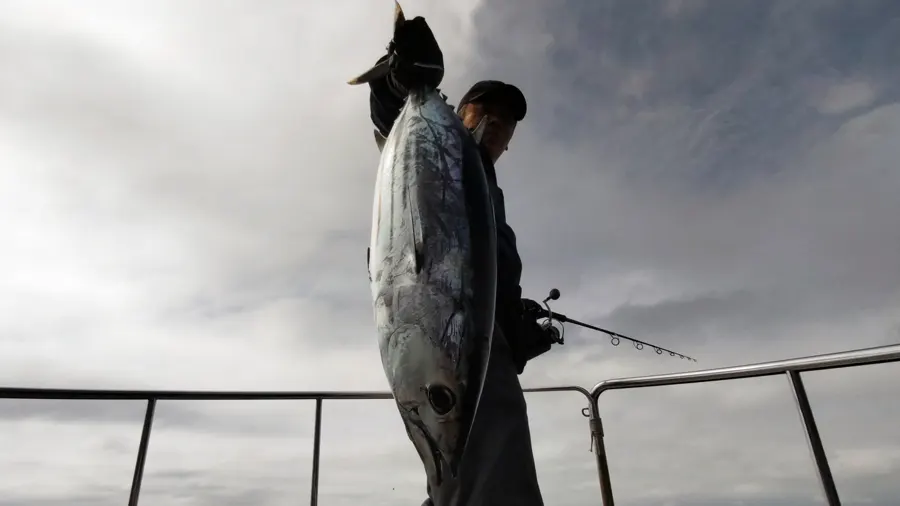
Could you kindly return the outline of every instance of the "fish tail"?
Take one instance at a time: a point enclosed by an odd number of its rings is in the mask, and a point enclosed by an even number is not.
[[[387,75],[390,70],[390,59],[386,58],[361,74],[349,80],[347,84],[356,85],[367,83],[371,81],[379,79]],[[395,0],[394,19],[394,33],[396,33],[399,27],[404,23],[406,19],[402,8],[397,0]]]

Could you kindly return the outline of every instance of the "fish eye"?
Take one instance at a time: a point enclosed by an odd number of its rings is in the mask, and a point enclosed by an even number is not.
[[[429,385],[426,390],[428,400],[435,412],[439,415],[444,415],[450,412],[454,407],[456,403],[456,398],[453,392],[447,387],[443,385]]]

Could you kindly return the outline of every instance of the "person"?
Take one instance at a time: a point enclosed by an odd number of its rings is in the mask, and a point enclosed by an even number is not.
[[[543,506],[543,500],[536,473],[526,403],[518,377],[529,360],[549,350],[552,340],[526,309],[538,303],[523,298],[520,283],[522,264],[517,249],[515,233],[507,223],[503,193],[498,184],[494,165],[507,149],[517,125],[526,115],[527,103],[519,87],[495,79],[476,82],[461,98],[456,112],[470,132],[484,119],[485,123],[480,149],[495,209],[498,252],[497,302],[492,348],[482,394],[479,415],[472,428],[458,479],[427,487],[428,497],[422,505],[515,506]],[[425,83],[437,88],[443,78],[443,54],[427,22],[421,16],[406,21],[396,31],[387,51],[375,64],[391,59],[391,70],[385,77],[370,81],[370,117],[376,129],[376,142],[381,149],[404,103],[408,88]]]

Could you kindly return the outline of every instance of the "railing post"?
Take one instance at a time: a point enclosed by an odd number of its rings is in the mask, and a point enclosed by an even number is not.
[[[147,405],[135,467],[128,505],[131,506],[137,506],[139,498],[150,435],[155,412],[156,402],[154,398],[147,399]]]
[[[311,506],[317,506],[318,487],[319,475],[320,452],[321,430],[321,419],[323,398],[316,398],[316,405],[314,435],[313,460],[312,467],[311,490],[311,497],[310,502]]]
[[[812,456],[815,463],[818,477],[829,506],[840,506],[841,503],[828,462],[809,401],[799,371],[789,370],[786,373],[791,386]]]
[[[611,478],[607,460],[602,423],[599,413],[598,397],[591,394],[589,409],[589,424],[592,441],[593,450],[595,454],[601,491],[601,501],[603,506],[614,506],[614,500],[611,485]]]

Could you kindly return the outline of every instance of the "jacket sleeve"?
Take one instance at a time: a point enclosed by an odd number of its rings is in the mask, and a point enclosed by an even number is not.
[[[498,292],[506,307],[513,308],[518,315],[520,309],[522,289],[520,283],[522,266],[520,257],[517,248],[515,233],[509,225],[504,222],[497,222],[497,238],[502,260],[498,264]]]
[[[505,334],[510,334],[507,339],[515,339],[517,322],[521,317],[522,310],[521,303],[521,280],[522,264],[517,248],[516,234],[506,221],[505,204],[502,190],[498,187],[494,187],[492,194],[495,212],[498,258],[497,267],[498,271],[497,288],[497,317],[502,327],[506,327]]]
[[[540,330],[536,323],[525,318],[520,281],[522,268],[521,260],[517,250],[515,233],[505,221],[498,221],[497,226],[497,234],[499,254],[498,265],[497,310],[496,319],[507,341],[517,373],[522,374],[529,360],[540,353],[537,349]]]
[[[492,192],[495,210],[498,257],[498,273],[496,319],[506,339],[518,374],[522,374],[527,363],[532,359],[548,351],[551,345],[544,336],[544,332],[536,322],[526,317],[522,298],[521,278],[522,264],[517,247],[516,234],[506,221],[505,204],[502,190],[498,187],[494,187]]]

